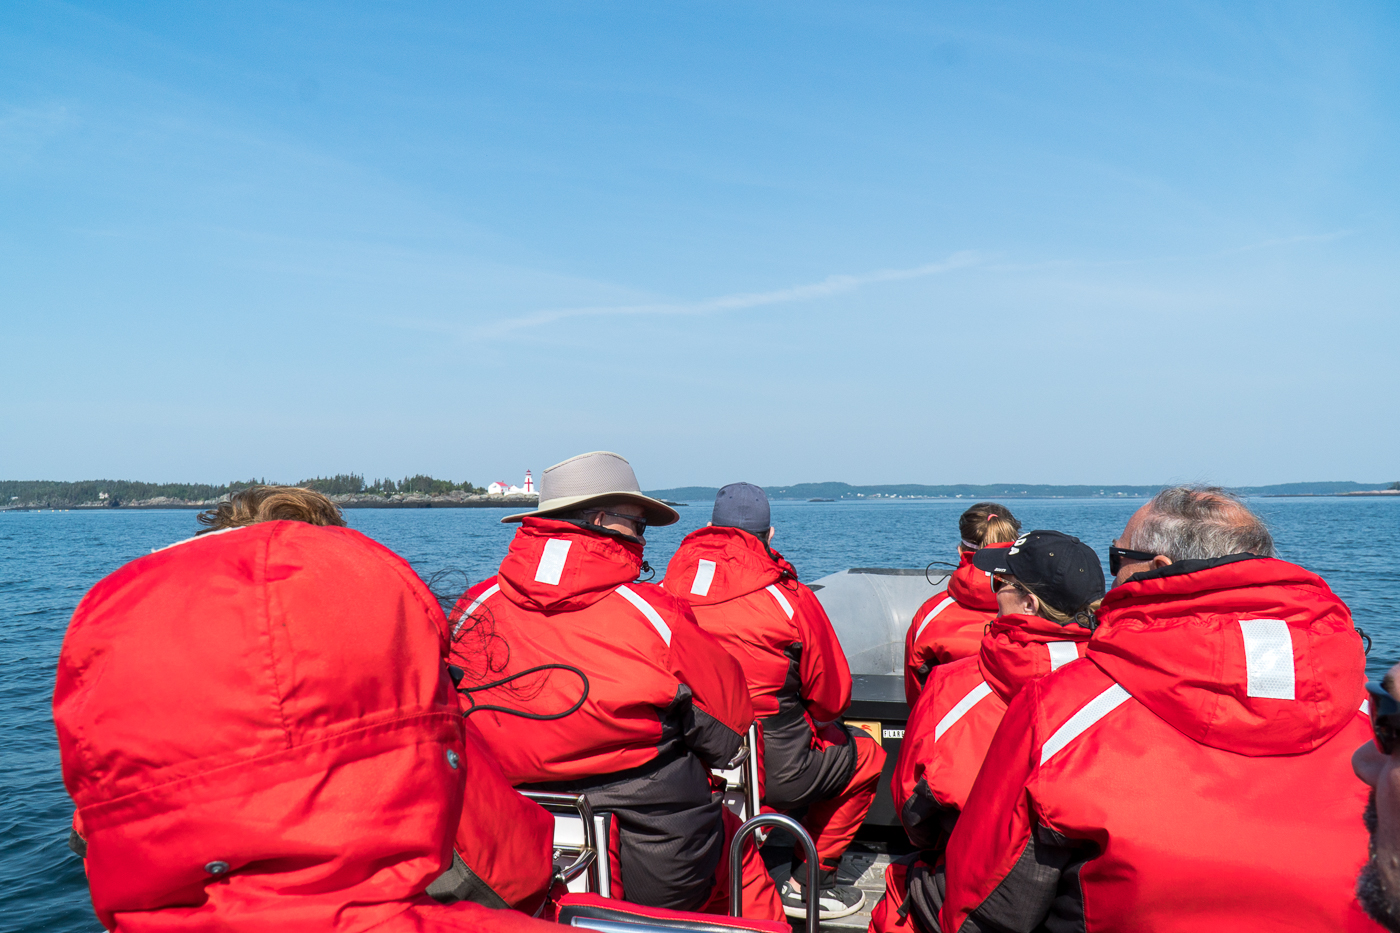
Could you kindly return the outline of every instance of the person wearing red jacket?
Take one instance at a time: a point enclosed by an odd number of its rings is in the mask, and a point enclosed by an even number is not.
[[[873,802],[886,753],[869,735],[835,722],[850,703],[852,682],[845,654],[827,615],[811,590],[798,581],[795,568],[770,546],[774,532],[768,500],[762,489],[745,482],[727,485],[717,493],[710,525],[687,535],[669,564],[663,585],[675,597],[688,601],[701,628],[713,636],[742,666],[754,710],[763,725],[764,802],[778,810],[807,809],[802,821],[814,840],[821,863],[821,919],[834,919],[860,911],[865,898],[859,887],[836,884],[836,869]],[[790,878],[782,887],[783,906],[790,916],[802,916],[806,909],[798,877],[805,877],[805,858],[799,849]]]
[[[978,656],[936,666],[909,719],[890,790],[909,838],[921,851],[892,862],[886,871],[886,894],[872,914],[872,932],[937,930],[936,911],[924,887],[940,883],[943,851],[1009,703],[1025,684],[1083,656],[1104,591],[1104,577],[1096,552],[1076,538],[1053,531],[1033,531],[1014,544],[1024,553],[1055,551],[1061,560],[1043,562],[1057,570],[1049,575],[993,578],[1000,614],[987,628]],[[1004,551],[987,547],[976,554],[973,562],[988,572],[997,567]]]
[[[543,472],[538,510],[502,520],[522,523],[497,574],[467,591],[453,615],[458,637],[452,656],[467,672],[462,686],[484,710],[469,714],[511,782],[521,788],[586,794],[595,810],[611,813],[614,847],[609,872],[616,895],[645,906],[723,913],[728,907],[728,883],[717,875],[737,822],[711,793],[708,768],[725,768],[735,757],[754,716],[740,665],[698,626],[688,604],[655,585],[634,582],[642,570],[645,527],[674,523],[679,517],[669,506],[641,494],[630,464],[616,453],[596,452],[569,459]],[[784,915],[775,888],[754,847],[744,855],[744,916],[780,921]],[[461,631],[476,633],[463,642]]]
[[[931,671],[938,665],[977,655],[986,624],[999,613],[997,600],[991,589],[989,575],[972,566],[972,556],[982,547],[1007,543],[1017,538],[1021,525],[1008,509],[996,503],[979,503],[964,511],[959,520],[959,565],[950,576],[946,588],[926,600],[916,613],[907,631],[905,645],[905,691],[908,704],[914,706]]]
[[[247,527],[226,527],[134,560],[94,585],[77,608],[60,652],[53,703],[64,782],[77,807],[73,842],[85,859],[93,906],[104,928],[125,931],[544,931],[558,928],[511,910],[495,910],[470,901],[442,904],[426,892],[453,864],[453,835],[463,811],[478,811],[500,793],[510,792],[464,737],[462,717],[445,662],[447,623],[435,598],[400,557],[349,528],[253,518]]]
[[[1357,903],[1351,885],[1365,858],[1364,787],[1351,778],[1351,752],[1370,731],[1364,713],[1364,654],[1347,607],[1317,575],[1273,557],[1272,539],[1260,520],[1225,491],[1206,486],[1167,488],[1135,514],[1109,556],[1118,584],[1104,599],[1085,657],[1026,685],[1010,703],[946,848],[946,891],[938,919],[942,931],[1073,929],[1088,931],[1300,930],[1324,931],[1376,929]],[[1020,579],[1026,568],[1013,546],[1004,569]]]

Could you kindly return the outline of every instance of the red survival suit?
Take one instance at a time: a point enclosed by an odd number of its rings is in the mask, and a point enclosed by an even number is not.
[[[994,618],[982,639],[979,655],[935,667],[910,717],[891,785],[892,797],[911,842],[924,852],[892,863],[886,870],[886,894],[872,914],[872,931],[932,930],[936,908],[925,917],[920,910],[928,901],[917,896],[902,919],[899,914],[907,899],[906,874],[912,869],[922,881],[941,860],[943,848],[962,809],[1010,700],[1029,682],[1083,656],[1092,632],[1079,624],[1061,625],[1041,617],[1020,614]]]
[[[467,719],[464,732],[467,751],[467,783],[472,789],[473,805],[464,809],[454,837],[454,862],[452,868],[431,885],[428,892],[439,899],[471,900],[492,907],[511,907],[534,915],[548,895],[554,874],[553,861],[554,818],[550,813],[519,793],[508,782],[480,731]]]
[[[510,910],[493,910],[472,902],[440,903],[423,892],[452,862],[452,835],[464,806],[478,809],[489,775],[463,740],[462,720],[445,665],[445,621],[435,599],[402,559],[352,529],[274,521],[199,537],[130,562],[92,587],[74,614],[60,654],[53,706],[66,786],[77,806],[93,906],[106,929],[128,931],[544,931],[558,928]]]
[[[959,567],[951,574],[946,588],[924,602],[915,615],[906,635],[905,656],[905,696],[912,709],[932,669],[938,665],[977,655],[987,623],[997,616],[999,609],[995,595],[991,589],[989,573],[974,568],[971,562],[974,552],[966,551],[961,554]],[[1010,547],[1009,543],[989,547]]]
[[[779,810],[809,807],[804,822],[815,843],[824,871],[834,871],[873,802],[886,753],[870,736],[833,723],[851,702],[851,677],[844,652],[824,610],[810,589],[799,582],[791,565],[754,535],[731,527],[704,527],[688,535],[669,564],[663,586],[674,595],[689,602],[697,620],[742,666],[756,716],[761,717],[764,752],[765,802]]]
[[[587,675],[590,690],[581,708],[560,720],[540,721],[487,710],[471,716],[513,784],[534,789],[586,793],[595,811],[612,812],[616,834],[612,883],[625,899],[650,906],[724,913],[728,905],[728,884],[716,876],[737,822],[711,794],[707,768],[728,765],[754,717],[739,665],[696,622],[688,606],[658,586],[634,582],[643,561],[638,539],[567,521],[533,517],[524,520],[497,575],[468,590],[459,604],[460,622],[476,628],[487,641],[488,670],[453,649],[453,659],[470,672],[462,687],[494,681],[540,664],[573,664]],[[476,702],[543,714],[565,711],[580,699],[581,681],[568,671],[551,670],[473,696]],[[745,854],[744,917],[779,920],[784,916],[777,892],[754,848]]]
[[[1312,931],[1377,930],[1356,904],[1352,885],[1369,849],[1361,818],[1368,789],[1351,774],[1351,753],[1371,735],[1362,707],[1365,658],[1348,610],[1318,576],[1286,562],[1243,554],[1210,561],[1183,561],[1133,577],[1106,596],[1085,658],[1030,683],[1012,700],[946,849],[946,896],[940,916],[943,931],[1050,928],[1092,931]]]

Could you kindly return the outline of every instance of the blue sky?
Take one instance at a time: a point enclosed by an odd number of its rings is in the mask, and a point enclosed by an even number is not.
[[[1374,4],[351,4],[211,4],[35,3],[5,7],[0,33],[0,478],[218,480],[255,475],[286,480],[351,469],[373,476],[422,472],[485,484],[596,447],[625,453],[646,487],[750,481],[1146,483],[1204,478],[1234,484],[1400,477],[1399,366],[1400,7]]]

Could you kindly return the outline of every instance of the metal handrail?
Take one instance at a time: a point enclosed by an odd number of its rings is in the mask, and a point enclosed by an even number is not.
[[[521,790],[522,795],[544,806],[570,807],[577,811],[583,825],[583,849],[572,863],[558,870],[557,875],[565,884],[575,879],[586,870],[590,871],[592,891],[601,891],[601,881],[599,877],[600,862],[593,811],[586,796],[569,794]]]
[[[748,807],[748,813],[750,817],[758,815],[760,811],[760,764],[758,752],[758,734],[759,726],[756,720],[750,726],[746,737],[750,752],[747,760],[744,764],[747,772],[747,782],[746,795]]]
[[[742,874],[741,849],[744,839],[755,830],[765,826],[781,827],[801,843],[806,854],[807,880],[805,889],[806,911],[806,933],[816,933],[819,914],[819,859],[814,842],[801,824],[786,815],[770,813],[753,816],[740,826],[730,845],[730,917],[742,917]]]

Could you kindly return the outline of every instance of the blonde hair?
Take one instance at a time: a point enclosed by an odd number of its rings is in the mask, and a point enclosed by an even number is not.
[[[992,502],[976,503],[965,511],[959,519],[959,532],[965,546],[972,548],[1015,541],[1020,532],[1021,524],[1006,507]]]
[[[238,492],[215,508],[200,513],[197,517],[198,522],[206,527],[196,533],[203,534],[218,530],[241,527],[265,521],[278,520],[298,521],[319,526],[343,526],[347,524],[339,509],[328,497],[316,491],[300,487],[265,485],[255,485]]]
[[[1018,584],[1036,596],[1037,614],[1042,617],[1061,625],[1078,624],[1092,631],[1097,625],[1097,613],[1102,602],[1102,597],[1090,603],[1073,614],[1068,614],[1050,605],[1038,594],[1018,582]]]

